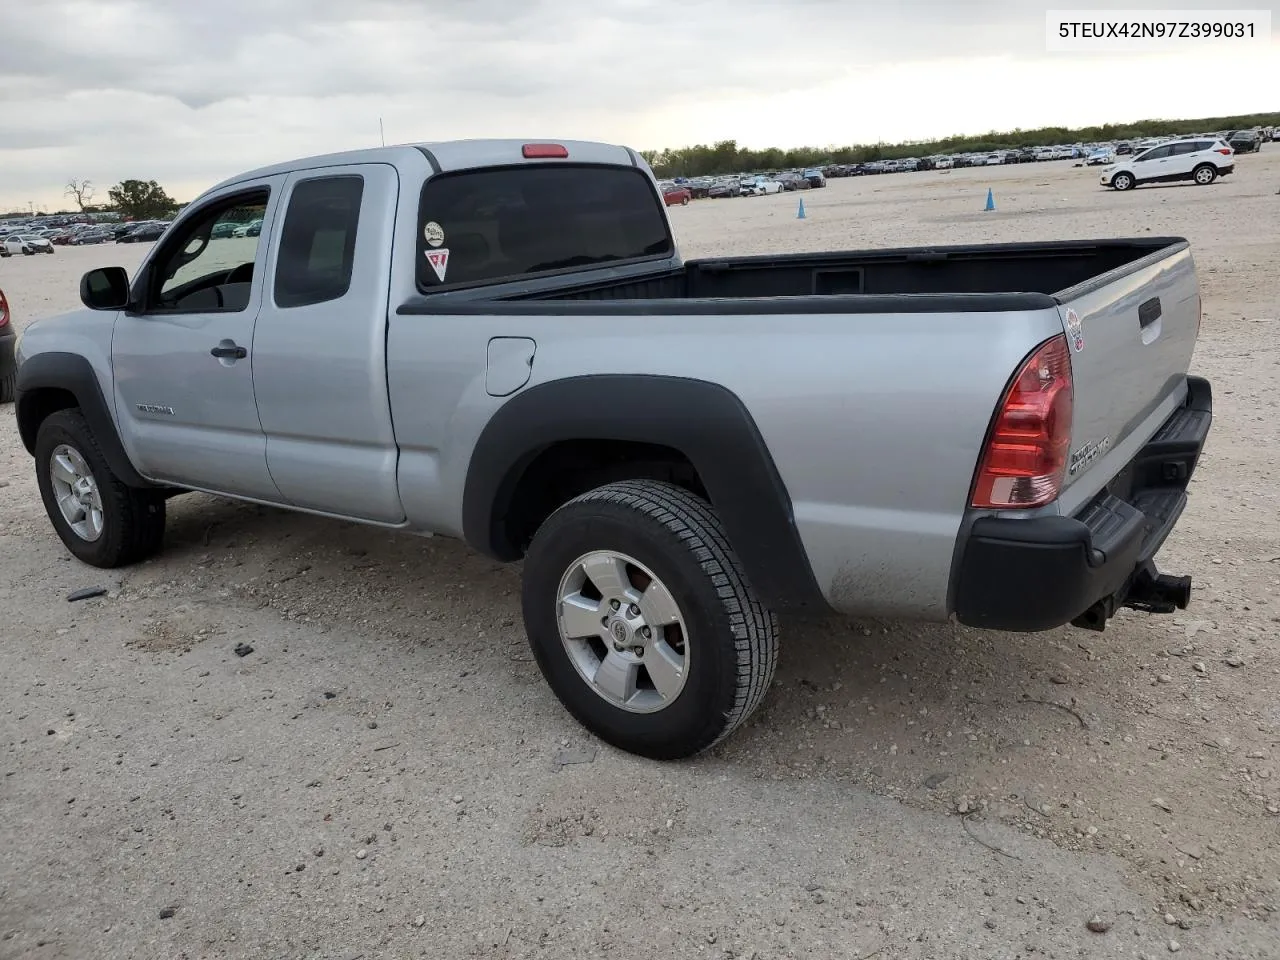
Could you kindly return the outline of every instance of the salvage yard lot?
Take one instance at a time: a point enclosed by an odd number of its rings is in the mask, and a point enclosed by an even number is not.
[[[1103,634],[1066,629],[1028,636],[878,621],[785,623],[777,686],[754,719],[714,753],[685,764],[655,764],[600,746],[572,722],[536,673],[520,625],[518,574],[447,540],[414,538],[194,495],[171,501],[166,551],[153,562],[108,574],[70,561],[47,521],[9,406],[0,411],[0,851],[0,957],[459,957],[678,956],[965,957],[1165,955],[1174,940],[1187,956],[1276,957],[1280,945],[1280,433],[1280,150],[1263,149],[1217,184],[1103,191],[1096,170],[1063,162],[833,180],[821,191],[680,206],[670,212],[685,256],[1134,235],[1187,236],[1198,265],[1206,314],[1192,370],[1214,382],[1216,418],[1185,516],[1159,558],[1164,571],[1195,577],[1191,609],[1163,618],[1123,612]],[[5,261],[0,278],[18,323],[77,305],[78,276],[92,265],[136,265],[147,245],[104,246]],[[101,585],[107,596],[68,604],[68,592]],[[1112,925],[1106,934],[1085,929],[1093,913]]]

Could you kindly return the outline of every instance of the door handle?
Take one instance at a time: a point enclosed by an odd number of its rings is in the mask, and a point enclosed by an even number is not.
[[[247,348],[233,344],[229,345],[224,345],[220,344],[210,350],[210,354],[214,357],[222,359],[242,359],[247,357]]]

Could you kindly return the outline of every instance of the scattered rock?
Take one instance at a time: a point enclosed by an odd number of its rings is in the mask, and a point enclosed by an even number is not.
[[[77,590],[68,594],[66,598],[67,602],[74,602],[103,596],[108,593],[108,588],[99,586]]]
[[[1170,913],[1166,913],[1163,918],[1165,923],[1166,924],[1171,926],[1176,925],[1177,921],[1175,917]]]
[[[176,913],[176,908],[172,907],[161,908],[159,912],[159,918],[163,920],[173,918]]]
[[[985,927],[990,930],[996,930],[997,924],[994,919],[989,919],[985,921]]]
[[[1197,672],[1201,674],[1207,674],[1207,668],[1205,663],[1197,661],[1193,666],[1193,669]]]
[[[1229,667],[1236,668],[1240,668],[1244,666],[1244,660],[1238,657],[1229,657],[1224,661]]]
[[[1183,930],[1190,930],[1192,927],[1192,921],[1188,918],[1183,918],[1178,921],[1177,926]]]
[[[1111,929],[1113,923],[1109,920],[1105,919],[1099,914],[1095,914],[1089,918],[1086,924],[1087,929],[1095,933],[1105,933]]]
[[[422,928],[426,922],[426,918],[424,914],[418,914],[413,921],[413,926],[417,928]]]
[[[583,748],[562,748],[557,751],[553,762],[555,769],[567,765],[592,763],[596,757],[596,751],[594,747],[585,747]]]
[[[355,855],[356,859],[361,860],[366,859],[368,855],[368,851],[364,848],[360,848]]]
[[[452,798],[452,802],[455,804],[459,804],[463,802],[463,795],[454,795]]]
[[[1181,944],[1176,940],[1168,940],[1168,951],[1175,954],[1181,950]]]
[[[956,813],[969,813],[969,797],[960,797],[956,802]]]
[[[931,790],[935,789],[941,785],[953,775],[949,772],[940,772],[931,775],[925,779],[924,784],[926,788]]]
[[[1178,845],[1177,849],[1189,857],[1197,861],[1203,859],[1203,851],[1198,845],[1190,843],[1187,843]]]
[[[312,852],[314,857],[321,857],[324,855],[325,851],[323,847],[316,847]]]
[[[1168,802],[1161,798],[1156,797],[1152,801],[1153,805],[1167,812],[1172,812],[1172,809]]]
[[[1168,674],[1159,674],[1157,677],[1157,681],[1160,683],[1169,683],[1173,682],[1173,677]]]
[[[1049,679],[1052,684],[1059,685],[1066,685],[1070,682],[1065,676],[1059,675],[1052,675]]]
[[[254,652],[254,647],[246,643],[240,643],[235,646],[233,651],[235,655],[242,658]]]

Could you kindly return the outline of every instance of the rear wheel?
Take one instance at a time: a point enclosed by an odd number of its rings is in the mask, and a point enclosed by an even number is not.
[[[637,480],[610,484],[581,495],[558,509],[539,529],[526,556],[522,591],[524,620],[534,656],[546,680],[567,710],[596,736],[624,750],[655,759],[676,759],[699,753],[731,734],[760,704],[771,683],[777,661],[777,622],[750,589],[715,514],[708,503],[673,484]]]
[[[1206,163],[1196,167],[1193,173],[1193,179],[1197,184],[1202,186],[1212,184],[1217,177],[1217,169],[1211,164]]]
[[[1135,184],[1135,179],[1130,173],[1122,172],[1117,174],[1113,177],[1112,184],[1113,188],[1119,191],[1125,191],[1133,188]]]
[[[0,379],[0,404],[10,403],[15,399],[16,385],[16,371]]]
[[[88,424],[78,408],[54,412],[41,423],[37,436],[35,452],[38,485],[49,519],[68,550],[81,561],[100,568],[115,568],[140,561],[155,553],[162,543],[165,521],[164,497],[156,492],[128,487],[113,474]]]

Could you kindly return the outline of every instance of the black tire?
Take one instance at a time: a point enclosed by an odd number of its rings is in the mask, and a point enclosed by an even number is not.
[[[1126,172],[1122,172],[1113,176],[1111,186],[1118,191],[1126,191],[1134,188],[1136,181],[1132,174]]]
[[[1193,170],[1192,179],[1197,185],[1206,186],[1213,183],[1217,179],[1218,173],[1216,167],[1209,163],[1205,163],[1198,166]]]
[[[16,386],[16,370],[7,376],[0,379],[0,404],[5,404],[13,402],[15,398]]]
[[[567,502],[544,522],[533,539],[524,563],[522,602],[525,625],[534,657],[550,687],[568,711],[585,727],[606,742],[631,753],[659,760],[686,758],[707,749],[729,736],[759,706],[770,686],[778,660],[777,618],[754,595],[711,505],[682,488],[663,482],[635,480],[606,484]],[[560,579],[586,554],[596,550],[617,551],[645,565],[666,587],[684,619],[688,669],[682,687],[667,706],[650,713],[632,713],[598,695],[574,664],[561,637],[558,619]]]
[[[23,254],[27,256],[31,256],[35,254],[35,249],[28,247],[23,249]]]
[[[86,420],[77,407],[55,412],[43,421],[38,430],[35,448],[37,480],[46,511],[57,533],[69,551],[81,561],[99,568],[116,568],[144,560],[157,552],[162,544],[165,522],[165,500],[158,492],[128,487],[113,474]],[[50,464],[54,449],[63,444],[72,447],[83,459],[96,482],[102,506],[103,528],[97,539],[90,542],[77,534],[63,516],[54,492]]]

